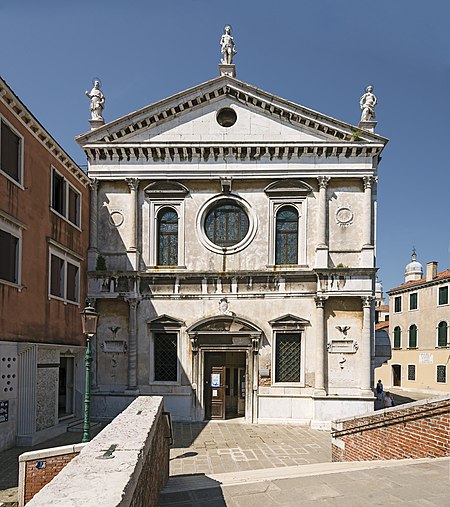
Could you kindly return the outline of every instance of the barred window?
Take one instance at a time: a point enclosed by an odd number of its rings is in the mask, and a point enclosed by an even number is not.
[[[402,348],[401,347],[401,330],[400,326],[396,326],[394,329],[394,346],[393,344],[394,349]]]
[[[158,265],[165,266],[176,266],[178,263],[178,215],[172,208],[163,208],[158,214]]]
[[[439,383],[446,383],[446,365],[437,365],[436,372],[436,381]]]
[[[173,382],[177,381],[178,364],[177,349],[177,333],[154,333],[154,381]]]
[[[300,382],[301,350],[301,333],[276,333],[276,355],[275,382]]]
[[[408,380],[411,381],[415,381],[416,379],[416,366],[411,364],[409,365],[408,366]]]
[[[409,327],[408,346],[410,348],[417,348],[417,326],[414,324]]]
[[[298,212],[293,206],[285,206],[278,211],[276,219],[276,247],[275,264],[297,264],[298,260]]]
[[[448,344],[448,326],[446,321],[440,321],[438,325],[438,335],[437,346],[440,347],[446,347]]]

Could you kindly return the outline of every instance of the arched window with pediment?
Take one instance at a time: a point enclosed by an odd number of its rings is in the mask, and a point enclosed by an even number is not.
[[[277,212],[276,218],[275,259],[275,264],[298,264],[298,239],[299,229],[298,225],[299,219],[299,215],[297,209],[292,206],[282,206]]]
[[[160,210],[157,215],[158,231],[158,243],[157,264],[161,266],[177,266],[178,262],[178,215],[174,209],[169,207],[165,207]]]

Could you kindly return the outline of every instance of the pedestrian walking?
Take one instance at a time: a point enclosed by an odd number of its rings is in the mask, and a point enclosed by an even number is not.
[[[377,399],[380,401],[384,400],[383,399],[383,385],[381,380],[378,380],[378,382],[376,388]]]

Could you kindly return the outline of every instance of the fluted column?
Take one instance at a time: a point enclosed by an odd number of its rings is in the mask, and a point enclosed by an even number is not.
[[[90,212],[89,235],[88,265],[88,270],[92,271],[96,269],[97,256],[98,252],[98,188],[99,184],[98,179],[94,178],[89,184],[90,190]]]
[[[317,237],[316,260],[315,264],[317,268],[324,268],[328,267],[328,257],[327,234],[327,197],[326,193],[328,184],[330,178],[326,176],[321,176],[317,178],[319,185],[319,199],[318,197],[319,207],[317,217]]]
[[[363,177],[364,191],[364,214],[363,237],[363,247],[372,246],[372,224],[373,220],[372,199],[372,185],[376,182],[376,178],[371,176]]]
[[[129,327],[128,350],[128,390],[137,390],[137,307],[139,303],[139,300],[135,298],[129,298],[127,301],[129,305]]]
[[[359,349],[361,354],[360,361],[360,385],[362,390],[371,391],[371,310],[373,298],[372,296],[361,296],[363,313],[363,320],[361,342]]]
[[[315,328],[316,346],[315,384],[315,394],[326,394],[325,383],[325,357],[326,343],[325,320],[325,305],[326,297],[322,296],[315,296],[316,310],[316,323]]]

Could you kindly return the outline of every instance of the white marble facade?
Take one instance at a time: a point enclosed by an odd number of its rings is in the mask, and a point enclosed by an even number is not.
[[[234,394],[238,400],[234,410],[251,422],[300,422],[328,428],[332,419],[372,410],[371,357],[373,350],[373,300],[375,285],[375,225],[378,159],[387,139],[282,99],[233,78],[221,76],[79,136],[77,140],[87,155],[91,185],[91,229],[89,259],[89,294],[101,315],[95,351],[93,414],[98,417],[112,417],[139,393],[164,395],[166,408],[179,420],[201,420],[210,415],[209,364],[218,353],[229,370],[227,400],[232,407]],[[178,360],[171,372],[161,373],[160,369],[175,359],[159,355],[161,335],[172,337]],[[222,213],[228,205],[234,210],[227,244],[221,242]],[[282,236],[281,210],[295,217],[293,236]],[[294,352],[293,366],[284,365],[289,360],[282,348],[291,341]],[[171,239],[163,238],[166,217],[173,233]],[[171,262],[164,258],[165,240],[171,244]],[[283,257],[282,241],[289,241],[290,257]]]

